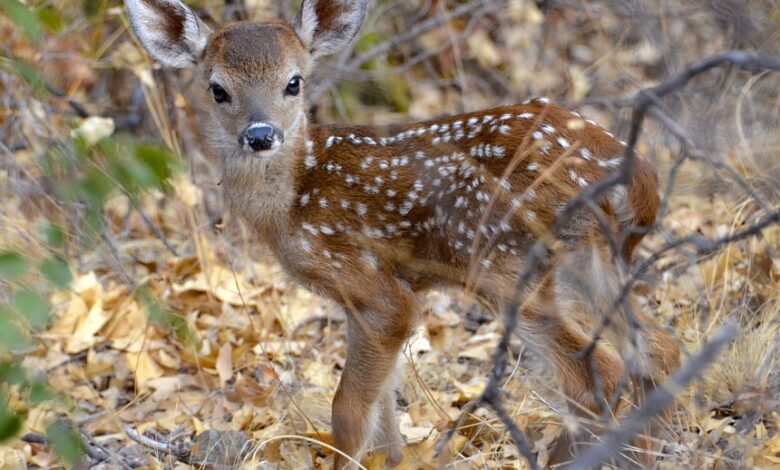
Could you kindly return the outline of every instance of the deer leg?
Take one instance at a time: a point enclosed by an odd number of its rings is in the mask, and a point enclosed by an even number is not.
[[[365,315],[361,318],[355,318],[357,314],[348,316],[348,339],[347,356],[343,373],[333,403],[332,412],[333,436],[336,447],[356,460],[360,460],[367,445],[376,437],[385,441],[377,443],[389,454],[389,462],[400,457],[400,440],[395,422],[391,380],[400,350],[411,330],[411,314],[406,310],[403,314],[396,312],[385,312],[381,315]],[[334,468],[339,469],[349,467],[347,459],[338,454],[335,458]]]
[[[641,355],[644,360],[644,366],[637,371],[632,371],[631,376],[636,406],[642,406],[648,394],[652,393],[658,386],[663,385],[667,378],[679,365],[680,352],[677,343],[671,335],[655,326],[649,318],[641,312],[635,311],[641,326],[638,332],[638,339]],[[646,425],[643,433],[633,439],[634,448],[639,449],[632,453],[629,457],[647,467],[652,466],[655,460],[654,455],[661,447],[658,442],[654,439],[662,435],[661,422],[671,419],[674,408],[673,404],[662,412],[660,416]]]
[[[565,319],[560,315],[544,321],[549,324],[542,327],[555,333],[549,340],[552,344],[550,350],[564,391],[575,404],[572,408],[576,414],[584,418],[602,415],[610,404],[618,405],[615,395],[627,365],[631,365],[628,372],[634,387],[637,404],[641,405],[646,394],[652,391],[679,364],[679,349],[671,336],[654,326],[649,318],[630,300],[633,313],[641,324],[636,331],[636,344],[628,345],[631,334],[628,324],[616,316],[612,321],[617,330],[612,334],[614,349],[603,342],[593,345],[591,336],[583,331],[592,320],[599,318],[598,302],[582,301],[587,297],[574,295],[570,281],[567,285],[568,298],[557,298],[557,307],[565,306]],[[651,437],[658,433],[658,422],[649,424],[644,434],[634,438],[632,444],[634,450],[625,451],[615,458],[615,464],[622,468],[646,468],[654,463],[653,453],[654,447]],[[572,459],[577,454],[577,439],[586,439],[593,434],[593,428],[576,436],[564,431],[551,456],[551,464],[561,464]],[[566,321],[570,318],[581,318],[583,323]],[[626,362],[618,354],[617,349],[622,349]],[[582,351],[590,350],[590,356],[582,357]],[[600,273],[611,274],[610,270],[602,269]],[[609,305],[608,300],[600,302]]]
[[[375,450],[387,453],[386,468],[391,468],[400,464],[403,459],[403,455],[401,451],[401,446],[403,439],[399,431],[396,419],[396,404],[395,391],[394,387],[388,387],[384,394],[380,400],[380,416],[378,425],[374,436]]]
[[[537,318],[535,336],[545,342],[543,351],[553,364],[559,382],[565,394],[570,401],[570,408],[576,416],[592,420],[595,417],[600,416],[618,389],[624,368],[623,362],[616,353],[599,344],[591,349],[589,355],[581,355],[592,343],[592,339],[571,322],[557,316],[543,316]],[[560,466],[573,459],[578,452],[578,447],[588,442],[591,434],[598,430],[587,428],[584,432],[571,433],[564,429],[551,454],[548,465],[552,467]]]

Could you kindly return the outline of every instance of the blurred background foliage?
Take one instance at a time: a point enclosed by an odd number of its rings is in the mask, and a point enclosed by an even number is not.
[[[102,313],[137,306],[153,323],[154,337],[177,345],[169,371],[216,363],[221,344],[231,341],[240,349],[240,334],[203,326],[203,305],[193,310],[170,284],[215,264],[243,273],[252,287],[274,290],[276,275],[247,274],[242,269],[265,256],[250,245],[251,236],[221,211],[219,164],[204,155],[196,129],[200,111],[190,71],[163,70],[149,61],[129,32],[122,4],[115,0],[0,0],[0,195],[0,441],[7,442],[25,432],[42,432],[58,455],[72,466],[86,448],[84,429],[102,411],[50,376],[75,358],[84,362],[111,337],[105,326],[141,320],[93,313],[99,300]],[[529,96],[548,95],[624,135],[628,116],[626,97],[706,55],[735,47],[780,56],[780,4],[771,0],[494,0],[375,0],[361,35],[347,52],[319,66],[309,86],[314,121],[387,124],[521,101]],[[732,166],[775,208],[780,197],[778,122],[780,115],[780,78],[765,73],[755,76],[725,67],[695,81],[694,85],[663,103],[663,110],[706,157]],[[683,215],[698,222],[664,224],[659,240],[693,229],[716,234],[731,216],[745,220],[762,209],[710,165],[689,165],[674,190]],[[198,1],[189,3],[211,24],[242,17],[259,20],[278,15],[290,18],[299,6],[297,0]],[[663,180],[680,149],[678,140],[651,122],[639,149],[653,160]],[[743,292],[736,304],[765,303],[776,294],[774,255],[769,255],[769,279]],[[119,334],[111,339],[113,360],[148,360],[135,338],[124,342]],[[286,328],[257,306],[252,312],[254,336],[276,334]],[[104,403],[127,406],[144,386],[135,368],[136,380],[120,377],[122,394]],[[107,298],[86,300],[84,319],[62,326],[76,299],[98,291]],[[28,465],[45,466],[51,456],[26,449],[18,457]],[[704,199],[729,209],[702,215]],[[164,360],[155,352],[149,366],[153,377]],[[209,291],[202,302],[231,303]],[[118,431],[115,423],[95,425],[103,432]]]

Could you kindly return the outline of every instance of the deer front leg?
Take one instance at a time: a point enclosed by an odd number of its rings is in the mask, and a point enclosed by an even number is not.
[[[400,464],[403,459],[403,455],[401,451],[401,446],[403,439],[399,431],[396,416],[396,381],[392,378],[380,400],[380,416],[378,425],[373,438],[374,449],[387,454],[386,468],[391,468]]]
[[[337,448],[357,461],[361,459],[367,445],[373,443],[388,454],[388,464],[392,466],[400,461],[400,439],[395,422],[393,389],[394,383],[392,379],[399,353],[413,327],[413,301],[392,302],[393,306],[387,306],[378,313],[363,314],[359,311],[348,315],[348,345],[345,366],[333,403],[332,420],[334,441]],[[348,460],[337,453],[333,468],[340,469],[348,466]]]

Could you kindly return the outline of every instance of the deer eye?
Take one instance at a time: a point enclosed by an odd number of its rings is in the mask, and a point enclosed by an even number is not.
[[[296,96],[300,93],[301,83],[302,78],[299,76],[294,76],[288,83],[285,90],[285,94],[291,96]]]
[[[214,83],[210,84],[208,89],[212,92],[214,98],[217,103],[221,103],[230,102],[230,96],[224,88],[217,84]]]

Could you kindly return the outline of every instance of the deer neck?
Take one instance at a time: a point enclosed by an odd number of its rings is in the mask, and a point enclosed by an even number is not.
[[[240,217],[262,239],[273,244],[275,239],[289,227],[291,209],[296,195],[296,171],[301,161],[305,158],[308,126],[305,114],[302,113],[298,127],[287,140],[287,144],[270,156],[259,156],[243,153],[223,158],[223,183],[227,205],[232,212]]]

